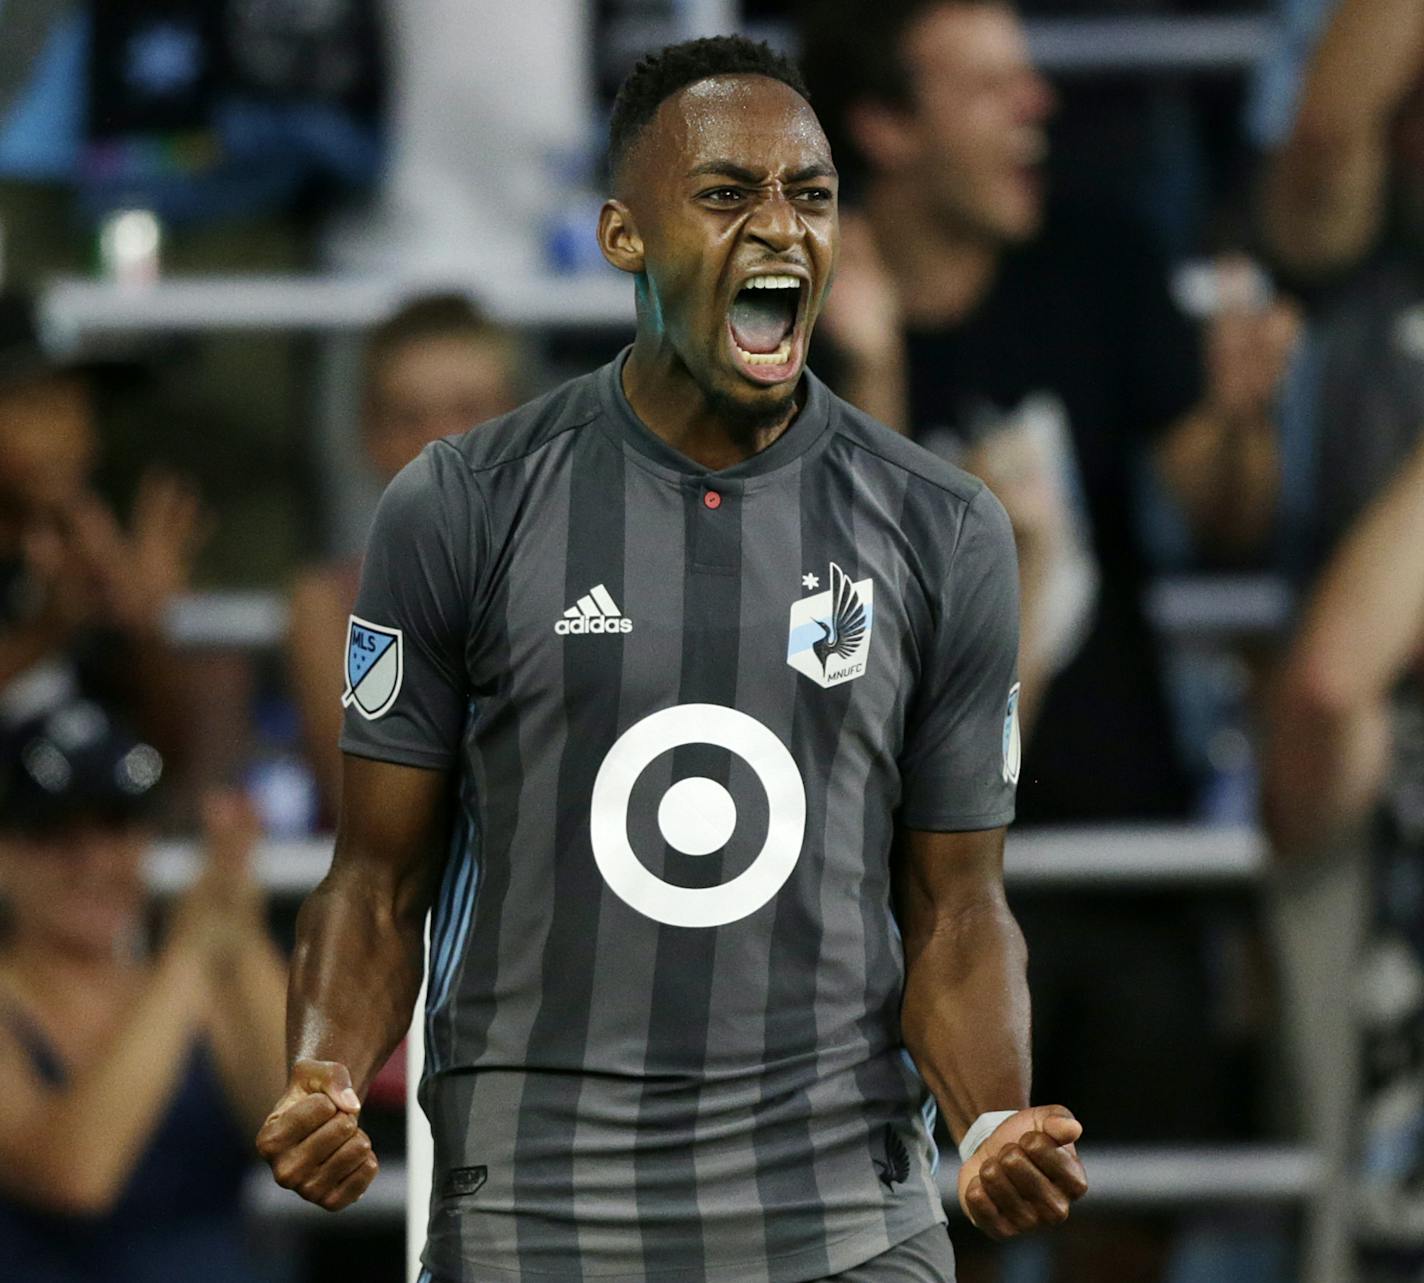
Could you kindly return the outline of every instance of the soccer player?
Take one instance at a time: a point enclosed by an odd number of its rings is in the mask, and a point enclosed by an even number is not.
[[[610,129],[613,190],[597,229],[605,257],[636,280],[637,337],[615,362],[469,434],[432,444],[392,482],[377,515],[347,646],[344,798],[332,871],[303,907],[289,997],[291,1082],[258,1137],[280,1183],[333,1210],[360,1197],[376,1167],[357,1119],[364,1085],[405,1030],[422,976],[422,925],[432,904],[423,1104],[433,1124],[436,1170],[424,1264],[438,1283],[496,1280],[949,1280],[953,1270],[930,1139],[936,1100],[962,1148],[959,1199],[974,1223],[998,1238],[1062,1220],[1086,1187],[1069,1111],[1029,1105],[1028,1010],[1022,939],[1003,899],[1002,848],[1018,773],[1015,560],[1004,512],[984,487],[838,400],[803,366],[807,343],[836,262],[836,169],[796,68],[764,46],[725,37],[671,47],[637,65],[619,95]]]

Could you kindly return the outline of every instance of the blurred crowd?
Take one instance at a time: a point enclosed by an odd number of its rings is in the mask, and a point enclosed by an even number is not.
[[[746,8],[797,47],[842,176],[842,257],[810,363],[843,397],[988,482],[1011,515],[1023,594],[1021,825],[1259,824],[1270,858],[1263,896],[1245,903],[1173,888],[1013,894],[1030,949],[1037,1093],[1074,1108],[1092,1141],[1143,1145],[1296,1137],[1321,1156],[1325,1178],[1305,1217],[1087,1215],[1052,1246],[1001,1251],[956,1231],[961,1280],[1409,1282],[1424,1279],[1424,11],[1416,0],[1292,0],[1223,123],[1168,77],[1052,77],[1035,62],[1026,22],[1054,5],[978,0],[820,0]],[[252,1242],[239,1191],[255,1128],[281,1085],[285,911],[267,904],[253,856],[263,839],[325,833],[339,805],[340,660],[360,555],[337,537],[315,435],[315,369],[348,373],[325,397],[350,410],[336,447],[373,493],[433,439],[482,423],[625,341],[615,322],[592,332],[518,333],[489,314],[458,271],[409,294],[338,360],[286,334],[75,347],[48,322],[41,296],[55,274],[96,271],[134,289],[157,273],[320,270],[401,225],[400,182],[416,182],[424,211],[498,162],[513,192],[547,181],[547,162],[460,118],[460,147],[420,147],[399,105],[434,101],[441,83],[405,83],[459,6],[371,1],[319,6],[0,2],[0,1209],[0,1258],[35,1283],[208,1277],[238,1281],[303,1277]],[[1219,637],[1206,688],[1148,611],[1155,583],[1181,573],[1276,585],[1293,605],[1264,635]],[[198,587],[258,585],[282,592],[288,624],[278,647],[186,646],[180,622]],[[198,834],[192,882],[155,899],[145,873],[159,837]],[[1213,189],[1183,141],[1206,136],[1228,157]],[[495,90],[548,66],[515,39]],[[451,199],[474,245],[497,202]],[[584,202],[591,162],[569,169],[568,208]],[[1250,749],[1218,761],[1228,731]],[[403,1107],[397,1066],[384,1098]],[[578,266],[554,238],[553,266]],[[480,111],[466,83],[450,99]]]

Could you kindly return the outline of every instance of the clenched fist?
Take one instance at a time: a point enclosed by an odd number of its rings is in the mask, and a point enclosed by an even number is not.
[[[293,1065],[288,1087],[260,1128],[256,1148],[271,1167],[276,1182],[328,1211],[338,1211],[356,1201],[370,1185],[379,1167],[369,1138],[357,1123],[361,1105],[345,1065],[327,1061],[299,1060]]]
[[[1081,1124],[1062,1106],[1039,1106],[1020,1111],[1000,1124],[961,1168],[958,1180],[959,1202],[973,1224],[992,1238],[1002,1240],[1066,1220],[1072,1203],[1087,1193],[1087,1181],[1074,1144],[1082,1134]]]

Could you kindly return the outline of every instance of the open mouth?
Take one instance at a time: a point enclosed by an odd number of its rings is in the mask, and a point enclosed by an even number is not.
[[[790,377],[799,365],[799,325],[803,281],[797,276],[785,274],[753,276],[745,283],[732,302],[728,316],[728,327],[736,358],[744,373],[756,382],[775,383]]]

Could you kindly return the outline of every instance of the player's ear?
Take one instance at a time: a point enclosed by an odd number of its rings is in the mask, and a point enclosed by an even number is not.
[[[598,226],[598,242],[603,255],[613,267],[628,273],[640,273],[644,266],[644,246],[630,210],[622,201],[610,198],[602,206]]]

